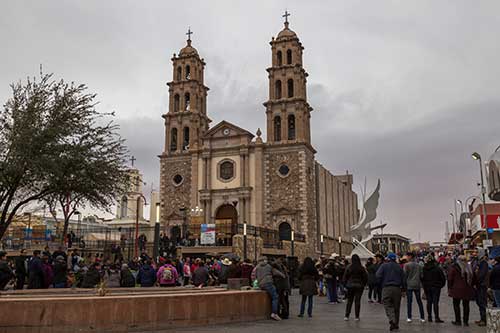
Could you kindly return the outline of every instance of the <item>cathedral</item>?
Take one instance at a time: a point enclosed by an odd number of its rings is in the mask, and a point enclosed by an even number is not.
[[[165,127],[164,149],[160,156],[160,196],[162,229],[175,237],[185,237],[186,232],[193,224],[215,224],[216,232],[228,225],[236,226],[244,224],[275,230],[279,233],[280,240],[289,240],[298,234],[303,236],[307,255],[316,256],[327,240],[333,244],[330,248],[333,252],[342,240],[349,242],[348,230],[359,219],[357,194],[352,190],[353,178],[351,174],[333,175],[315,159],[315,150],[312,142],[310,121],[313,108],[309,105],[307,97],[307,73],[303,65],[303,46],[295,32],[290,29],[286,14],[284,27],[271,42],[271,65],[267,69],[269,85],[269,99],[263,103],[266,116],[266,142],[261,136],[261,129],[250,131],[224,120],[212,127],[207,99],[209,89],[204,80],[205,61],[193,45],[188,31],[187,45],[172,57],[173,77],[169,83],[169,111],[163,115]]]

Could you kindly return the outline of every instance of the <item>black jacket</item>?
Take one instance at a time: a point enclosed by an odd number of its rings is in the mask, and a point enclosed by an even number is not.
[[[141,287],[153,287],[156,281],[156,272],[154,268],[152,266],[148,265],[143,265],[140,269],[137,276],[137,283],[141,285]]]
[[[493,268],[490,273],[489,282],[489,287],[494,290],[500,290],[500,263],[497,263]]]
[[[101,277],[100,273],[96,268],[92,267],[85,273],[82,284],[81,288],[93,288],[97,286],[100,282],[101,281]]]
[[[54,266],[54,281],[53,279],[54,284],[65,283],[67,282],[67,264],[64,262],[56,262]]]
[[[436,261],[431,261],[424,264],[422,275],[422,283],[424,289],[435,288],[443,288],[446,283],[446,279],[445,275],[443,271]]]
[[[127,268],[121,270],[121,278],[120,283],[121,287],[135,287],[135,280],[131,271]]]
[[[368,278],[367,272],[363,266],[359,266],[358,268],[354,268],[350,264],[346,269],[343,279],[345,283],[347,288],[363,288],[366,286]]]
[[[20,256],[15,259],[15,267],[16,275],[19,276],[25,276],[27,275],[26,266],[26,256]]]

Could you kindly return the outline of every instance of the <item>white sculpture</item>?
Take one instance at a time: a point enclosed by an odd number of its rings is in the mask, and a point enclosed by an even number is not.
[[[363,209],[360,216],[359,222],[355,225],[351,226],[350,233],[351,237],[357,241],[353,241],[354,244],[364,244],[371,239],[372,235],[372,231],[377,229],[384,228],[387,224],[382,224],[371,228],[371,223],[376,219],[377,215],[376,211],[378,207],[380,195],[380,180],[379,178],[376,188],[369,198],[365,201],[363,205]]]

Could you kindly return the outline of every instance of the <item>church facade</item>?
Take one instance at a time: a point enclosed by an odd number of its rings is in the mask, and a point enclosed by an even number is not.
[[[160,188],[161,220],[165,230],[178,237],[190,223],[214,223],[216,227],[246,223],[279,231],[280,239],[289,240],[291,231],[304,235],[308,255],[316,255],[320,250],[320,239],[336,240],[340,237],[348,241],[347,231],[358,219],[357,195],[352,191],[353,177],[349,174],[335,176],[315,160],[315,150],[312,144],[310,122],[312,109],[307,100],[307,73],[303,66],[303,45],[286,20],[284,28],[270,43],[272,59],[271,66],[267,68],[269,84],[269,99],[264,103],[266,118],[266,142],[259,128],[255,134],[237,125],[224,121],[212,126],[207,109],[207,97],[209,89],[204,82],[205,62],[188,38],[186,46],[173,56],[173,77],[169,84],[169,111],[163,115],[165,126],[164,150],[160,156]]]

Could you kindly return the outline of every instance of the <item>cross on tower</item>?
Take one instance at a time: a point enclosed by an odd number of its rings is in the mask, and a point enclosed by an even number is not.
[[[134,163],[136,160],[136,159],[133,155],[130,159],[131,161],[132,167],[134,167]]]
[[[286,9],[284,15],[281,16],[285,18],[285,23],[288,23],[288,16],[290,16],[290,12],[289,14],[287,10]]]
[[[190,36],[192,36],[190,35],[194,33],[190,30],[190,26],[188,29],[188,32],[185,34],[188,35],[188,40],[190,41],[191,40]]]

